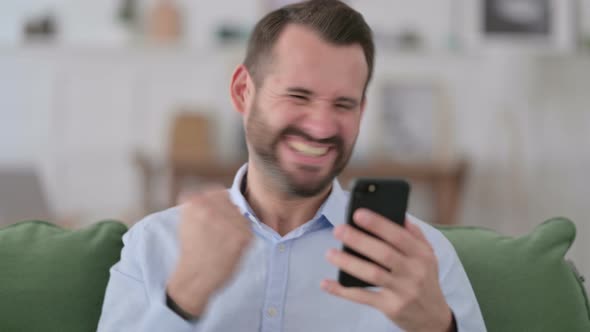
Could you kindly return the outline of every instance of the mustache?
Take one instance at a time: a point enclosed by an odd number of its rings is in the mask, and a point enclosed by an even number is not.
[[[323,144],[330,144],[335,146],[339,148],[343,147],[344,143],[343,139],[339,136],[333,136],[321,139],[317,139],[313,137],[304,131],[298,128],[290,126],[284,129],[279,137],[292,136],[299,136],[309,141],[318,143]]]

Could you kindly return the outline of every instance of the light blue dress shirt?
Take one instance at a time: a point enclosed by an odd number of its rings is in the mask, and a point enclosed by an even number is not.
[[[173,208],[148,216],[132,227],[123,237],[124,245],[120,261],[111,268],[98,331],[142,331],[255,332],[347,331],[354,332],[392,332],[401,330],[378,310],[333,296],[320,289],[320,282],[325,278],[337,279],[337,269],[326,261],[325,254],[329,248],[340,248],[342,244],[333,237],[332,230],[334,226],[345,223],[348,195],[335,180],[331,193],[313,219],[283,237],[256,218],[239,189],[246,170],[246,164],[238,172],[229,193],[232,200],[244,214],[245,222],[249,222],[255,235],[255,240],[244,256],[234,277],[210,299],[207,309],[197,323],[184,321],[166,306],[165,297],[166,284],[177,262],[179,247],[177,232],[180,215],[178,208]],[[436,228],[408,215],[410,220],[419,225],[433,247],[438,259],[440,285],[457,321],[459,331],[486,331],[483,319],[469,280],[450,242]]]

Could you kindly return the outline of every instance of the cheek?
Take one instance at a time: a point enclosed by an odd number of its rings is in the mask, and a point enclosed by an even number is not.
[[[354,115],[341,121],[341,128],[343,137],[349,145],[355,142],[359,132],[360,128],[360,117]]]
[[[267,113],[265,118],[268,120],[268,124],[273,128],[278,129],[282,129],[289,126],[297,123],[303,117],[303,113],[296,105],[292,105],[287,102],[278,102],[273,104],[272,104],[266,109]]]

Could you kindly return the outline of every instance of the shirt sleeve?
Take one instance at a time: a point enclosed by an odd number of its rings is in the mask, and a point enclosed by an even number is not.
[[[137,224],[123,236],[124,247],[121,252],[121,260],[110,269],[110,278],[108,283],[98,326],[98,332],[129,331],[155,332],[166,331],[199,331],[199,322],[187,322],[166,306],[165,285],[159,289],[148,289],[142,277],[144,273],[142,269],[141,257],[145,256],[145,250],[142,253],[143,229],[141,224]]]
[[[451,309],[455,318],[458,332],[483,332],[487,331],[485,325],[477,300],[467,275],[459,259],[453,246],[445,237],[441,235],[445,254],[445,258],[439,258],[440,265],[439,270],[440,283],[447,302]]]

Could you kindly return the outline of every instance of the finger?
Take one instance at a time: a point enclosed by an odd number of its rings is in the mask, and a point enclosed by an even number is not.
[[[377,307],[377,304],[381,302],[381,296],[379,292],[359,287],[345,287],[341,285],[341,284],[334,280],[326,280],[321,281],[321,288],[330,294],[358,303],[368,305],[373,307]]]
[[[336,281],[334,280],[325,279],[320,283],[321,288],[328,293],[348,300],[353,302],[370,306],[377,309],[385,314],[392,312],[397,312],[396,308],[401,308],[403,304],[402,296],[397,293],[384,289],[376,290],[372,290],[359,287],[345,287]]]
[[[236,205],[231,200],[228,191],[220,186],[214,185],[209,185],[208,190],[192,195],[189,201],[182,206],[186,210],[185,214],[192,215],[204,215],[213,223],[226,223],[245,232],[251,232],[251,226],[249,222]]]
[[[420,239],[426,243],[429,243],[426,237],[419,226],[413,222],[412,222],[407,218],[406,217],[405,226],[406,228],[411,234]]]
[[[252,230],[253,223],[238,207],[233,204],[233,202],[229,202],[228,205],[224,206],[225,212],[225,220],[229,222],[233,226],[247,232],[251,232]]]
[[[326,257],[328,261],[343,271],[351,275],[368,283],[383,287],[389,288],[392,283],[392,276],[389,271],[386,270],[378,265],[352,255],[337,249],[330,249],[327,254]]]
[[[196,192],[192,190],[184,190],[178,194],[176,201],[177,205],[182,205],[186,203],[189,203],[197,193],[198,192]]]
[[[206,182],[199,185],[199,188],[201,192],[210,193],[223,192],[227,192],[227,188],[223,185],[219,183],[215,182]]]
[[[193,188],[187,189],[182,190],[177,197],[177,203],[181,204],[193,201],[194,200],[198,200],[203,197],[211,197],[215,195],[220,192],[227,192],[227,189],[222,186],[218,184],[210,183],[206,183]]]
[[[356,229],[348,225],[339,225],[334,230],[334,236],[341,241],[347,246],[357,252],[369,258],[384,267],[390,270],[403,264],[402,261],[405,259],[402,254],[393,247],[381,240]]]
[[[382,216],[367,209],[361,208],[356,210],[353,217],[356,224],[361,227],[383,239],[384,241],[398,249],[405,255],[413,256],[418,254],[425,250],[425,246],[420,239],[417,238],[402,226]]]
[[[206,193],[208,202],[212,206],[213,206],[224,215],[225,219],[232,221],[238,221],[233,223],[238,226],[243,227],[249,226],[247,219],[241,211],[238,206],[234,204],[227,189],[216,185],[214,187],[212,184],[210,188],[216,188],[211,190]],[[235,218],[238,214],[242,218]]]

